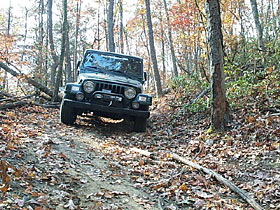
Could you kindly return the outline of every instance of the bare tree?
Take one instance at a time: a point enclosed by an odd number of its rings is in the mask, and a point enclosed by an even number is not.
[[[67,24],[66,41],[65,46],[66,44],[65,48],[66,46],[65,53],[66,64],[65,75],[65,83],[72,82],[73,82],[72,77],[72,72],[71,61],[70,52],[71,54],[70,50],[69,33],[69,24]]]
[[[146,10],[147,23],[148,31],[149,42],[150,48],[151,58],[153,66],[153,70],[156,87],[156,93],[157,97],[163,96],[162,95],[162,89],[160,76],[158,68],[156,52],[154,43],[154,39],[153,32],[151,16],[150,5],[150,0],[145,0]]]
[[[8,17],[7,30],[6,32],[8,38],[10,35],[11,19],[11,11],[12,7],[11,4],[11,0],[10,2],[8,12]],[[3,83],[3,89],[4,89],[8,90],[9,86],[7,74],[7,73],[6,71],[4,76]]]
[[[219,0],[206,0],[205,5],[206,13],[207,17],[208,33],[208,37],[210,52],[210,62],[211,84],[211,94],[212,98],[211,107],[211,122],[213,130],[224,130],[226,124],[229,119],[229,112],[225,92],[225,81],[224,77],[223,56],[223,44],[222,46],[223,39],[221,29],[221,21]]]
[[[23,44],[24,42],[21,56],[21,61],[23,61],[25,52],[26,43],[28,28],[28,15],[29,9],[28,11],[27,7],[25,7],[25,24],[24,29],[25,27],[24,33],[24,37]]]
[[[109,51],[114,52],[115,52],[114,34],[114,12],[113,14],[114,8],[114,0],[110,0],[109,2],[109,6],[107,18],[108,30],[108,35],[109,47]]]
[[[173,44],[172,33],[170,25],[170,21],[168,11],[166,0],[163,0],[163,1],[166,15],[168,27],[168,37],[169,43],[172,59],[173,72],[174,76],[178,77],[178,71],[176,63],[176,57],[174,48]]]
[[[78,59],[77,53],[78,49],[78,41],[80,25],[80,19],[81,7],[82,1],[80,0],[78,2],[77,0],[76,9],[76,17],[75,34],[75,39],[74,52],[73,65],[73,69],[77,67]],[[77,69],[73,70],[73,80],[75,80],[77,76],[77,72],[75,70]]]
[[[123,30],[123,0],[119,0],[119,5],[120,21],[119,31],[120,45],[120,52],[123,53],[124,53],[124,45]]]
[[[67,35],[67,0],[63,0],[63,21],[62,34],[61,51],[59,60],[59,64],[57,73],[55,85],[54,92],[53,96],[52,101],[56,101],[58,97],[58,94],[60,83],[61,85],[63,65],[65,54],[66,41]]]
[[[51,79],[50,83],[53,88],[55,84],[56,67],[57,69],[58,63],[58,57],[56,53],[55,48],[53,37],[53,27],[52,12],[53,0],[48,0],[48,34],[50,49],[50,53],[53,60],[53,64],[51,66]]]
[[[252,10],[254,21],[256,28],[258,41],[258,45],[260,49],[263,49],[264,45],[263,42],[263,29],[259,18],[259,14],[256,0],[250,0],[250,2]]]

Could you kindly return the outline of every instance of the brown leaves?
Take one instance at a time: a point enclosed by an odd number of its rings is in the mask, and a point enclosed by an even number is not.
[[[10,176],[13,175],[16,177],[19,177],[20,175],[20,171],[13,166],[12,166],[8,163],[5,161],[1,160],[0,163],[0,175],[2,186],[0,189],[2,192],[3,196],[5,195],[10,185],[10,180],[11,182]],[[8,170],[10,173],[11,174],[8,174]],[[9,171],[9,169],[10,169],[12,170]]]

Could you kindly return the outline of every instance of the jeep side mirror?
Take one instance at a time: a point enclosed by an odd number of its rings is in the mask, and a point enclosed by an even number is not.
[[[144,81],[147,81],[147,72],[144,72]]]

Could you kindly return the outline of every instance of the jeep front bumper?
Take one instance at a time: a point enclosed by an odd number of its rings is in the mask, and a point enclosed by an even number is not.
[[[110,107],[108,106],[93,104],[85,102],[73,101],[75,100],[68,99],[64,99],[64,105],[67,106],[79,109],[86,110],[94,112],[101,112],[106,113],[117,114],[123,116],[129,116],[136,117],[149,118],[150,114],[150,112],[148,111],[139,110],[135,110],[127,108]]]

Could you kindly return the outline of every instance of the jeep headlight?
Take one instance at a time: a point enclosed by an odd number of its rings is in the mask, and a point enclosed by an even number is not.
[[[94,91],[95,87],[95,83],[94,83],[90,81],[86,81],[85,83],[84,81],[83,88],[86,93],[90,93]]]
[[[131,99],[135,98],[136,94],[136,90],[134,88],[130,87],[128,88],[126,88],[124,92],[125,97],[129,98],[127,99]]]

